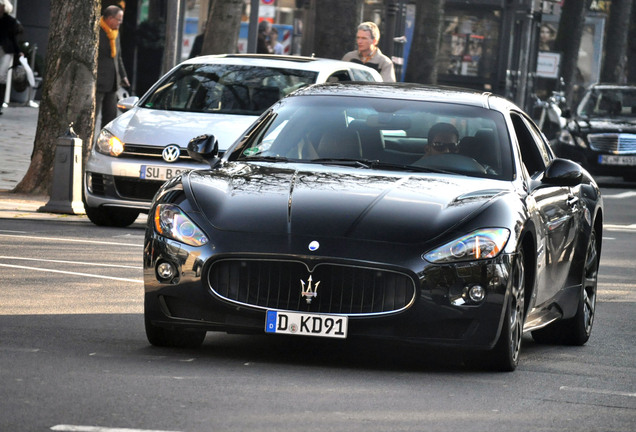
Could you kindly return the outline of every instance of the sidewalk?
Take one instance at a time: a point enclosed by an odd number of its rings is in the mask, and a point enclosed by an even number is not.
[[[3,109],[3,113],[0,117],[0,158],[2,162],[0,166],[0,218],[21,218],[25,217],[39,219],[61,218],[86,219],[86,216],[43,213],[36,211],[48,202],[49,196],[35,196],[11,193],[24,176],[28,169],[33,148],[37,126],[39,108],[12,105]]]

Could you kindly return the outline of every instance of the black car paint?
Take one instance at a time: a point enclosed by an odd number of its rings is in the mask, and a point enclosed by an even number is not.
[[[191,172],[167,182],[155,197],[146,230],[144,264],[146,318],[157,327],[201,329],[245,333],[264,333],[265,309],[222,298],[210,287],[205,275],[214,262],[235,257],[266,260],[292,260],[305,263],[308,271],[323,262],[384,269],[408,275],[417,286],[413,305],[394,313],[350,317],[349,336],[368,336],[484,350],[491,349],[499,338],[511,283],[509,277],[520,249],[528,259],[526,306],[526,329],[538,329],[557,319],[574,317],[581,288],[581,278],[589,234],[602,226],[602,203],[597,185],[585,170],[571,162],[553,158],[546,170],[525,176],[519,164],[514,168],[515,178],[510,182],[446,174],[417,173],[313,164],[229,161],[231,150],[218,163],[212,153],[204,157],[215,162],[216,168]],[[484,226],[509,228],[511,236],[503,252],[491,260],[432,265],[422,257],[428,250]],[[153,228],[153,209],[162,202],[178,205],[212,241],[204,247],[190,247],[159,235]],[[466,285],[483,284],[488,287],[487,300],[479,305],[452,303]],[[177,265],[177,278],[165,282],[156,276],[156,265],[164,259]],[[322,247],[314,252],[307,250],[310,242],[318,239]]]

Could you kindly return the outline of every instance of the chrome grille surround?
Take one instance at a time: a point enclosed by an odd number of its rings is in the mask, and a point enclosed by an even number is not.
[[[621,154],[636,154],[636,134],[618,133],[608,133],[604,134],[588,134],[588,141],[591,149],[595,151],[620,155]]]
[[[163,160],[162,153],[167,146],[152,146],[137,144],[132,144],[126,143],[124,146],[124,152],[118,157],[139,158],[155,158]],[[180,148],[180,157],[175,161],[192,161],[192,158],[188,154],[186,149]]]
[[[394,313],[407,309],[415,302],[416,286],[412,278],[406,274],[386,269],[330,263],[319,263],[310,271],[306,263],[299,261],[233,258],[216,261],[210,266],[207,276],[208,286],[215,295],[234,304],[263,310],[270,309],[285,310],[312,313],[329,313],[353,316],[374,316]],[[309,304],[301,294],[301,281],[307,283],[310,274],[315,285],[318,281],[317,295]]]

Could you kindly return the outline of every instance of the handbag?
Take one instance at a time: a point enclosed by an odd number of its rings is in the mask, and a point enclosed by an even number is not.
[[[26,70],[22,64],[12,67],[12,88],[17,92],[22,92],[26,90],[28,86],[28,82]]]

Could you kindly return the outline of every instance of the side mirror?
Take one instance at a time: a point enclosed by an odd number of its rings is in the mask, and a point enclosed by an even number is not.
[[[190,140],[188,144],[187,151],[189,155],[192,159],[200,162],[207,163],[213,168],[220,162],[220,158],[218,156],[218,142],[214,135],[201,135]]]
[[[139,99],[139,97],[135,96],[130,96],[132,97],[127,97],[119,100],[117,103],[117,107],[123,112],[125,112],[131,109],[135,106]]]
[[[547,168],[544,174],[543,181],[549,184],[564,186],[574,186],[580,184],[583,178],[583,168],[578,164],[570,160],[558,158],[553,160],[551,164]]]

